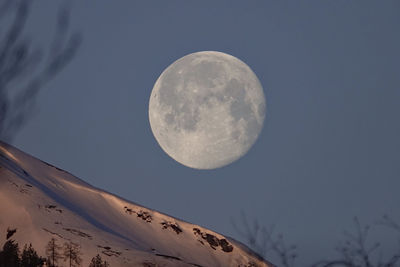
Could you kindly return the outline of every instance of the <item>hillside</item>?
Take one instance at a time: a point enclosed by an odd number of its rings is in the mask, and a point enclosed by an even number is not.
[[[65,171],[37,159],[7,144],[0,142],[0,245],[5,242],[7,228],[17,229],[13,237],[20,245],[31,242],[40,255],[44,256],[46,243],[54,236],[59,244],[70,241],[80,245],[83,256],[82,266],[88,266],[90,259],[98,253],[113,266],[242,266],[274,266],[259,258],[241,243],[197,225],[189,223],[144,207],[92,186]]]

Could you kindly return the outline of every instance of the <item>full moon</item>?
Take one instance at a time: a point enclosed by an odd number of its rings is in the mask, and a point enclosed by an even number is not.
[[[242,61],[235,57],[222,52],[208,51],[203,51],[187,55],[175,61],[163,71],[154,86],[150,97],[149,108],[149,120],[152,131],[158,143],[167,154],[178,162],[186,166],[197,169],[215,169],[232,163],[247,153],[257,139],[262,129],[266,110],[265,98],[261,84],[253,71]]]

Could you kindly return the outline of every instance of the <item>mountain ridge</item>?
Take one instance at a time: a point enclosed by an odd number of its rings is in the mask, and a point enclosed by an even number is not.
[[[17,228],[14,238],[21,244],[30,243],[38,247],[39,254],[44,255],[45,244],[52,236],[63,242],[72,241],[80,245],[84,253],[82,266],[88,265],[90,258],[100,253],[113,266],[246,266],[274,266],[259,257],[244,245],[235,240],[205,228],[145,207],[93,186],[65,171],[25,153],[12,146],[0,141],[0,237],[8,227]],[[1,237],[0,242],[4,243],[5,239]]]

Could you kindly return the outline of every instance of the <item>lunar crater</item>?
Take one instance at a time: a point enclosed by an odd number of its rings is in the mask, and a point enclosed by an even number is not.
[[[247,65],[235,57],[220,52],[207,51],[190,54],[176,61],[163,72],[157,81],[153,89],[149,105],[149,119],[154,136],[164,151],[173,158],[184,165],[194,168],[203,169],[211,169],[221,167],[235,161],[246,153],[254,143],[261,131],[265,114],[265,99],[261,85],[256,76]]]

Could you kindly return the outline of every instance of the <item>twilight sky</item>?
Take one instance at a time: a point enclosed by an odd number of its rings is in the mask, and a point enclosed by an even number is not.
[[[372,223],[385,213],[400,221],[400,119],[400,2],[393,1],[212,1],[74,1],[72,8],[72,27],[81,30],[84,40],[76,58],[38,96],[36,114],[16,137],[12,144],[24,151],[70,172],[95,186],[143,205],[240,239],[231,223],[231,218],[239,218],[240,211],[245,211],[250,218],[258,218],[263,225],[275,224],[278,231],[284,233],[289,243],[296,243],[300,248],[300,263],[331,255],[343,231],[352,227],[352,219],[356,214],[363,222]],[[267,99],[267,117],[260,137],[248,154],[233,164],[217,170],[203,171],[188,168],[174,161],[160,148],[152,134],[148,119],[148,102],[153,85],[163,70],[175,60],[189,53],[211,49],[228,53],[246,62],[258,76]],[[52,36],[58,1],[36,1],[30,19],[29,31],[37,44],[45,44]]]

